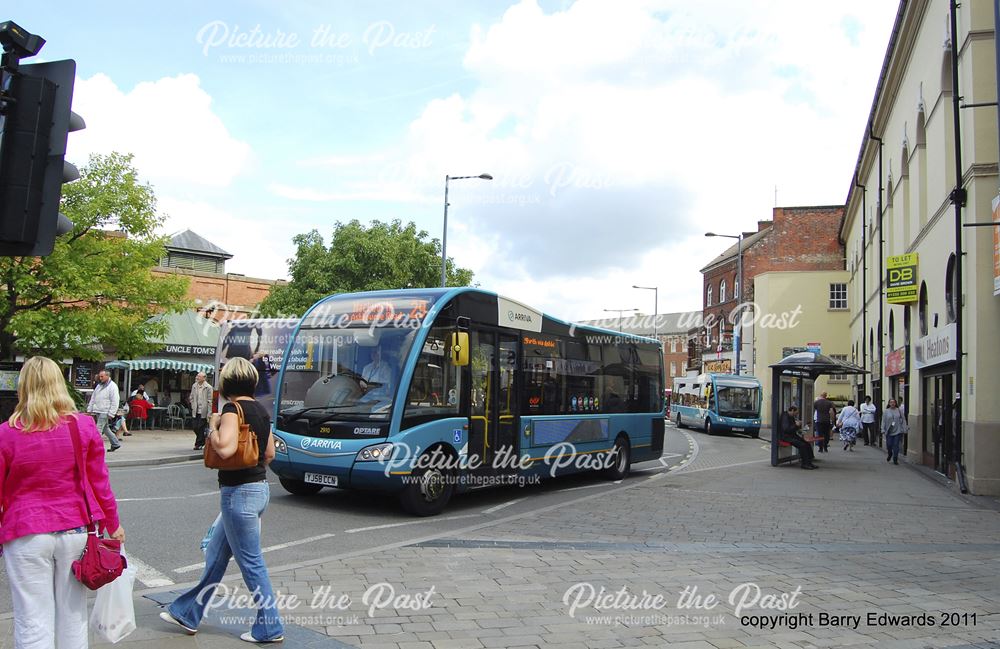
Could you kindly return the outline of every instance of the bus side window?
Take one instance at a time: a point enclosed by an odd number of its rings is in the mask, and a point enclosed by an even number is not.
[[[461,390],[460,382],[461,370],[450,362],[450,338],[451,328],[443,327],[435,327],[429,333],[417,362],[408,392],[404,418],[419,418],[424,419],[458,414]]]

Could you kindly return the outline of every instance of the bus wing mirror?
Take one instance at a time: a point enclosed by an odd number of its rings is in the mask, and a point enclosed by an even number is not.
[[[460,367],[469,365],[469,334],[466,332],[454,332],[451,336],[451,356],[453,365]]]

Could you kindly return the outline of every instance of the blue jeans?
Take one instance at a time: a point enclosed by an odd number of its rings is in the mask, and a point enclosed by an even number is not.
[[[901,434],[888,436],[886,439],[888,454],[893,460],[898,460],[903,435]]]
[[[257,612],[251,631],[255,640],[271,640],[283,635],[283,628],[276,605],[276,599],[262,555],[260,543],[260,517],[269,502],[269,487],[266,480],[232,487],[221,486],[221,525],[217,526],[206,549],[206,565],[200,581],[195,587],[178,597],[168,608],[171,615],[185,626],[193,629],[198,627],[226,570],[230,557],[234,557],[240,569],[247,588],[254,596]]]

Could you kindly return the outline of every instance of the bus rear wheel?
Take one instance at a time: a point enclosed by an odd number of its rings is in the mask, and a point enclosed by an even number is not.
[[[440,513],[449,502],[454,490],[454,485],[448,473],[438,468],[431,467],[414,472],[411,476],[413,480],[405,485],[399,495],[400,504],[407,513],[418,516],[432,516]]]
[[[294,495],[301,496],[307,496],[316,494],[323,489],[323,485],[307,483],[303,481],[284,477],[279,477],[279,482],[285,490]]]
[[[623,435],[619,435],[616,440],[612,452],[613,454],[612,465],[604,470],[604,474],[607,479],[614,480],[623,480],[630,474],[631,455],[629,442]]]

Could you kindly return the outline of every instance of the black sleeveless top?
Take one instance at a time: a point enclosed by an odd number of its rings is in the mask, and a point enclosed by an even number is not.
[[[266,409],[255,400],[240,400],[239,404],[243,411],[245,421],[256,434],[259,448],[258,462],[256,466],[243,469],[225,470],[218,470],[219,486],[234,486],[266,480],[265,454],[270,434],[270,417]],[[239,416],[236,407],[231,402],[227,402],[222,409],[222,414],[231,413]]]

